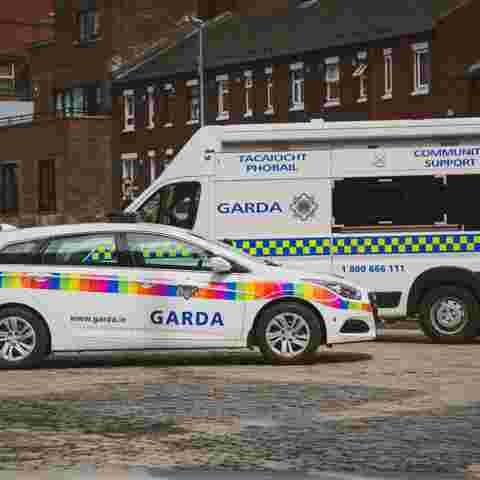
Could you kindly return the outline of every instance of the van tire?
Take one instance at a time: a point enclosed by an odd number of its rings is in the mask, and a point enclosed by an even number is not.
[[[49,339],[47,328],[41,318],[36,314],[28,309],[15,306],[0,309],[0,368],[28,368],[39,364],[45,357],[48,351]],[[19,343],[18,349],[12,345],[16,339]],[[30,352],[21,345],[33,347]],[[8,343],[6,339],[7,335],[10,337]],[[6,346],[7,342],[9,345],[8,349]]]
[[[477,300],[471,292],[466,288],[450,285],[446,285],[437,287],[428,291],[423,298],[419,310],[419,325],[423,332],[434,341],[451,342],[465,342],[470,340],[476,336],[478,329],[478,319],[480,312],[480,308]]]
[[[259,320],[256,330],[257,343],[265,359],[269,362],[275,364],[293,364],[312,363],[315,353],[322,342],[323,335],[318,316],[309,307],[293,301],[277,303],[264,311]]]

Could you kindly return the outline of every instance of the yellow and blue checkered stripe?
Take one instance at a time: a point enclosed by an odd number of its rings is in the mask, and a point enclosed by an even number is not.
[[[439,254],[469,252],[480,252],[480,232],[463,232],[450,234],[398,235],[380,235],[300,238],[260,239],[239,239],[227,241],[233,247],[253,256],[290,257],[322,256],[337,255],[392,255],[415,254]]]

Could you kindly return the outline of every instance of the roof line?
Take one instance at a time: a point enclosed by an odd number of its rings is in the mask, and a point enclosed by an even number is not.
[[[177,47],[181,44],[198,33],[198,28],[191,32],[187,33],[184,37],[172,43],[166,47],[154,53],[149,56],[144,58],[141,62],[137,63],[129,68],[127,67],[115,76],[116,81],[121,79],[140,68],[147,63],[148,63],[158,56],[163,54]],[[205,22],[205,27],[208,28],[212,23],[217,22],[232,16],[232,12],[228,11],[217,16],[212,19]]]

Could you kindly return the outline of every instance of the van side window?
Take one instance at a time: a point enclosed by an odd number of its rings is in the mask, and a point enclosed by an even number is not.
[[[333,214],[336,225],[342,225],[348,227],[363,227],[383,225],[431,225],[445,220],[446,207],[445,188],[443,178],[434,177],[430,176],[411,176],[363,178],[348,178],[335,181],[335,187],[333,191]]]
[[[34,258],[37,247],[37,242],[25,242],[12,245],[6,247],[0,251],[0,264],[30,264],[37,263]]]
[[[139,209],[138,214],[142,222],[163,224],[188,229],[193,229],[197,215],[201,192],[201,186],[199,182],[180,182],[168,185],[162,188],[146,201],[143,206]]]

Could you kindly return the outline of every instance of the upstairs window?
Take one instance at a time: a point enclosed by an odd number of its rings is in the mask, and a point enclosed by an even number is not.
[[[84,42],[93,41],[97,39],[99,35],[100,28],[99,19],[99,14],[97,10],[86,10],[88,11],[83,11],[78,14],[79,34],[79,38],[80,42]]]
[[[325,107],[334,106],[340,105],[340,76],[339,61],[339,57],[332,57],[325,59],[325,73],[326,95]]]
[[[393,88],[393,68],[392,49],[388,48],[383,50],[384,56],[384,86],[385,92],[382,99],[388,99],[392,98]]]
[[[126,132],[135,130],[135,98],[133,90],[127,90],[123,92],[124,102],[124,127],[123,131]]]
[[[15,71],[13,63],[7,63],[5,64],[0,64],[0,96],[15,96]]]
[[[148,117],[148,121],[147,128],[151,129],[155,127],[155,90],[153,86],[151,86],[147,88],[147,99]]]
[[[188,89],[189,119],[186,124],[198,124],[200,120],[200,96],[199,79],[193,79],[188,81],[187,81],[186,85]]]
[[[176,93],[175,88],[173,83],[166,83],[164,86],[164,91],[165,99],[164,103],[165,109],[164,114],[165,122],[164,127],[172,127],[174,123],[175,109],[175,99]]]
[[[364,51],[357,54],[358,63],[356,68],[353,73],[353,77],[359,79],[359,96],[357,100],[358,103],[366,102],[368,98],[368,81],[367,72],[368,68],[367,57],[367,53],[368,52]]]
[[[253,114],[253,106],[252,108],[253,100],[253,84],[252,71],[245,71],[244,73],[245,81],[244,79],[245,91],[245,110],[244,117],[251,117]]]
[[[428,94],[430,90],[430,52],[428,42],[424,42],[411,45],[414,56],[414,90],[411,95],[421,95]]]
[[[299,62],[290,65],[290,111],[300,110],[304,110],[304,66],[303,62]]]
[[[229,78],[227,74],[223,75],[219,75],[216,77],[217,85],[217,97],[218,107],[217,120],[225,120],[229,119]]]
[[[273,69],[274,68],[270,67],[265,68],[266,80],[266,107],[265,114],[270,115],[274,113],[273,96]]]

